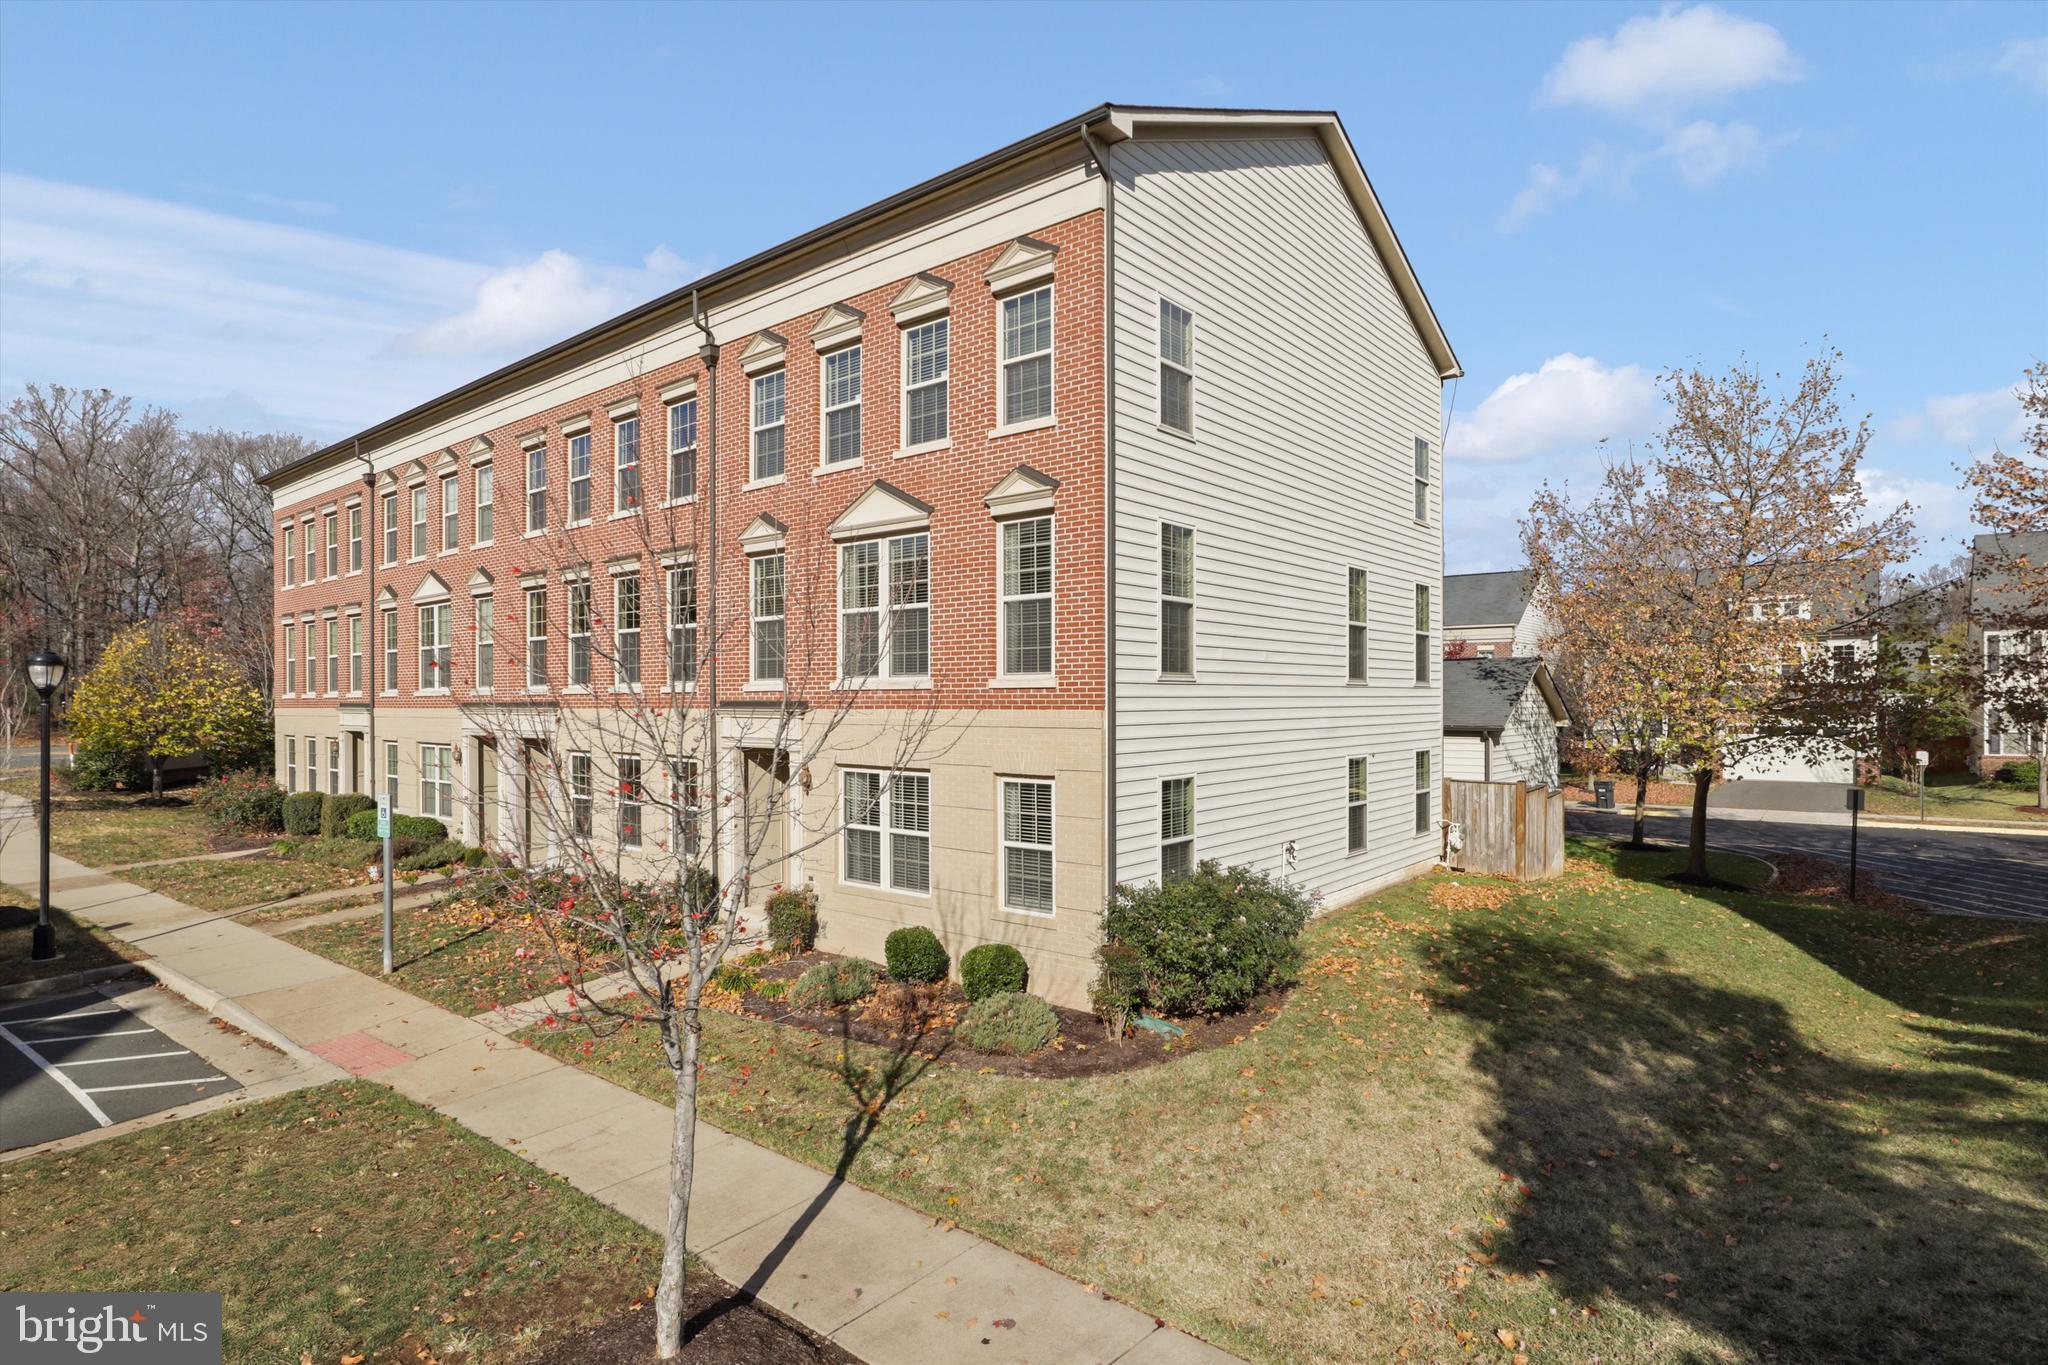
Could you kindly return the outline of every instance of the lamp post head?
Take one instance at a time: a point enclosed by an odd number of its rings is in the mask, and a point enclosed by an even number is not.
[[[67,669],[66,660],[46,648],[30,656],[25,663],[31,684],[45,701],[60,686]]]

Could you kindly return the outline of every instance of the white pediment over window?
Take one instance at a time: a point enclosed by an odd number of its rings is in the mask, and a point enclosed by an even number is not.
[[[893,313],[900,325],[925,320],[947,311],[950,305],[951,282],[928,272],[920,272],[909,280],[890,305]]]
[[[429,572],[411,596],[411,601],[416,604],[447,599],[451,595],[448,586],[436,573]]]
[[[425,482],[430,472],[424,458],[420,458],[401,468],[401,472],[408,483],[416,484]]]
[[[861,340],[864,312],[845,304],[835,303],[824,312],[810,330],[810,339],[817,350],[822,352]]]
[[[487,437],[479,436],[472,441],[465,452],[472,463],[477,463],[487,459],[492,455],[494,447],[491,441]]]
[[[764,513],[756,517],[742,533],[739,539],[744,550],[748,554],[778,551],[785,547],[787,527],[772,516]]]
[[[1006,247],[984,275],[991,291],[1000,292],[1049,280],[1053,277],[1057,246],[1027,236],[1017,238]]]
[[[380,606],[394,606],[398,599],[394,588],[387,585],[379,593],[377,599]]]
[[[494,586],[494,580],[491,574],[483,568],[479,568],[469,579],[467,585],[469,592],[473,595],[479,595],[490,592]]]
[[[1000,481],[985,497],[984,501],[994,517],[1053,511],[1055,494],[1059,486],[1058,480],[1028,466],[1020,465]]]
[[[786,357],[787,339],[772,331],[764,330],[754,336],[742,352],[740,359],[743,370],[749,374],[754,374],[784,363]]]
[[[449,447],[440,452],[436,459],[434,468],[438,471],[445,471],[454,467],[459,463],[460,458],[455,448]]]
[[[860,494],[829,527],[829,535],[836,540],[849,540],[929,528],[931,509],[929,505],[883,481],[876,481]]]

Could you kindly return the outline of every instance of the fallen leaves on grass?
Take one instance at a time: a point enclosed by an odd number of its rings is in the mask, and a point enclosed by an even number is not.
[[[1456,911],[1497,909],[1505,905],[1519,893],[1512,883],[1501,881],[1452,881],[1441,882],[1431,888],[1428,898],[1430,904],[1436,908]]]

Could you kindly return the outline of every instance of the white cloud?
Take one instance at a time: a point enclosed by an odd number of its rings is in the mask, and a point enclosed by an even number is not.
[[[1696,186],[1708,184],[1731,171],[1759,161],[1766,152],[1765,139],[1755,127],[1747,123],[1733,122],[1724,125],[1699,119],[1673,132],[1660,149],[1660,154],[1671,158],[1681,178],[1688,184]]]
[[[559,339],[637,303],[673,289],[689,277],[689,266],[665,248],[656,248],[637,270],[596,268],[560,250],[549,250],[533,261],[496,272],[478,283],[470,306],[421,329],[406,342],[411,349],[429,355],[475,355]]]
[[[1668,3],[1655,15],[1627,19],[1612,36],[1589,36],[1573,41],[1545,78],[1537,102],[1551,106],[1579,106],[1630,117],[1667,118],[1686,108],[1743,91],[1799,79],[1803,65],[1774,26],[1734,15],[1708,4],[1683,8]]]
[[[486,308],[486,290],[506,275],[486,264],[32,177],[0,174],[0,394],[16,393],[30,380],[105,387],[231,425],[286,426],[317,437],[336,436],[430,397],[516,355],[521,348],[598,320],[636,286],[671,280],[681,268],[671,255],[660,251],[637,269],[591,267],[564,255],[560,287],[489,290],[493,304],[508,296],[526,300],[556,330],[544,336],[525,331],[518,313]]]
[[[1452,461],[1495,463],[1549,455],[1586,455],[1604,441],[1616,451],[1649,432],[1659,406],[1654,378],[1635,365],[1606,366],[1596,359],[1567,352],[1546,359],[1536,372],[1510,375],[1467,416],[1454,418],[1445,443],[1445,456]]]
[[[1593,143],[1583,151],[1576,165],[1567,171],[1547,162],[1532,165],[1527,183],[1517,195],[1497,225],[1501,232],[1510,233],[1518,230],[1531,219],[1549,211],[1593,187],[1603,185],[1616,190],[1623,189],[1635,168],[1636,158],[1619,158],[1605,144]]]
[[[1969,493],[1960,486],[1960,479],[1946,482],[1867,463],[1859,468],[1857,478],[1866,498],[1870,519],[1877,520],[1904,506],[1909,506],[1918,543],[1912,566],[1942,561],[1966,546],[1973,529]]]
[[[2038,95],[2048,98],[2048,37],[2014,39],[2007,42],[1999,57],[1993,63],[1993,70],[2011,78]]]
[[[1882,434],[1886,442],[1907,445],[1937,445],[1954,455],[1986,452],[1996,444],[2017,442],[2025,423],[2018,385],[1980,391],[1931,396],[1918,408],[1885,425]]]

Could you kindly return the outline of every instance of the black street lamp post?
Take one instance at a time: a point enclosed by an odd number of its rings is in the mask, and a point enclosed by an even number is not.
[[[31,958],[36,961],[47,961],[57,957],[54,932],[50,917],[51,745],[51,697],[63,680],[67,665],[60,656],[46,649],[29,657],[26,664],[29,678],[41,701],[40,734],[40,891],[38,920],[33,930]]]

